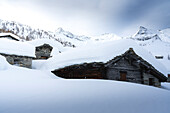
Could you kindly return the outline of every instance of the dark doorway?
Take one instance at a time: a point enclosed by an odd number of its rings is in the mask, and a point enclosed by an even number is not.
[[[122,81],[126,81],[126,77],[127,73],[126,71],[120,71],[120,80]]]
[[[154,78],[149,78],[149,85],[152,85],[153,87],[154,83]]]

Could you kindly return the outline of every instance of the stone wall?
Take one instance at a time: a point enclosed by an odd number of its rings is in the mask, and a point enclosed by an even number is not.
[[[148,73],[145,73],[144,71],[143,76],[144,84],[149,85],[157,86],[157,87],[161,86],[161,84],[157,78],[152,75]],[[150,83],[149,79],[153,79],[153,84],[150,84]]]
[[[107,65],[107,73],[106,75],[108,79],[115,80],[120,80],[120,76],[121,72],[125,72],[126,74],[126,81],[131,82],[138,83],[142,83],[141,71],[139,67],[135,66],[134,66],[128,62],[129,61],[124,58],[121,58],[118,62],[114,63],[109,63],[111,64]]]
[[[41,47],[36,47],[36,53],[35,54],[37,59],[48,59],[50,56],[52,49],[52,47],[51,46],[47,47],[49,46],[39,46]]]
[[[13,55],[9,55],[1,54],[2,55],[5,57],[6,57],[6,59],[10,64],[20,66],[21,67],[32,68],[32,58],[28,57],[20,56]]]

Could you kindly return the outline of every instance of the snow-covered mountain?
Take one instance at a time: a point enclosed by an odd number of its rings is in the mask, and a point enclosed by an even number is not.
[[[141,46],[143,46],[153,43],[155,41],[161,40],[161,39],[158,34],[159,34],[157,31],[149,30],[146,28],[142,26],[140,26],[139,31],[138,29],[137,33],[132,36],[132,39],[138,41],[136,42],[140,43]]]
[[[0,32],[9,32],[14,34],[20,37],[22,41],[29,41],[37,39],[53,39],[59,42],[64,46],[72,47],[84,45],[84,42],[95,41],[102,41],[117,40],[122,38],[112,33],[109,33],[97,36],[92,37],[81,35],[83,36],[76,35],[68,31],[63,30],[62,28],[58,28],[57,30],[53,32],[51,31],[47,31],[39,29],[36,29],[31,27],[27,25],[22,24],[14,21],[10,21],[2,20],[0,18]]]
[[[93,40],[98,41],[109,41],[122,39],[123,38],[116,35],[117,34],[110,33],[106,33],[98,36],[93,37]]]
[[[138,44],[149,51],[150,51],[151,54],[156,57],[164,57],[161,59],[157,59],[161,62],[166,66],[169,71],[170,71],[170,65],[169,67],[170,63],[170,29],[158,30],[159,31],[148,29],[146,28],[141,26],[137,32],[137,33],[132,36],[131,39],[135,40]]]
[[[141,25],[139,29],[131,38],[134,40],[136,40],[140,42],[145,41],[145,44],[149,44],[155,41],[161,40],[159,41],[161,41],[170,43],[170,29],[158,30],[156,30],[148,29],[142,26]],[[150,41],[150,43],[147,42]]]
[[[170,43],[170,28],[166,28],[168,29],[159,30],[160,35],[159,33],[159,35],[163,41],[168,42]]]
[[[9,32],[14,34],[18,36],[23,40],[21,41],[28,41],[38,39],[54,39],[59,42],[64,46],[74,47],[75,45],[73,44],[67,40],[63,40],[61,39],[53,32],[37,29],[35,29],[27,25],[25,25],[12,21],[10,21],[0,20],[0,32]],[[65,34],[62,33],[58,33],[63,35]]]
[[[80,41],[85,41],[91,39],[91,37],[84,36],[80,36],[72,34],[71,32],[63,30],[60,26],[60,28],[58,28],[55,32],[56,37],[58,35],[63,35],[67,37],[67,38],[74,39]]]

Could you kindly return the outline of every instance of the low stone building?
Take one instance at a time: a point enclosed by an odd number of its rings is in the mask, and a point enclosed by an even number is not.
[[[0,33],[0,38],[4,38],[17,41],[20,41],[20,38],[17,36],[11,33]]]
[[[166,82],[167,78],[168,77],[166,77],[154,67],[142,58],[136,54],[132,48],[131,48],[128,50],[123,54],[115,57],[111,60],[105,63],[99,62],[87,63],[69,66],[52,71],[55,75],[60,76],[58,77],[77,79],[82,78],[104,79],[115,80],[121,81],[125,81],[130,82],[143,84],[155,86],[159,87],[161,84],[161,82]]]
[[[123,54],[119,56],[118,56],[111,60],[107,62],[105,66],[107,67],[106,75],[107,79],[114,80],[129,81],[127,82],[139,83],[149,85],[158,86],[162,85],[159,83],[164,82],[166,82],[167,78],[167,77],[156,69],[150,64],[141,57],[136,54],[132,48],[131,48]]]
[[[44,44],[40,46],[38,46],[36,47],[35,56],[36,54],[36,59],[47,59],[51,57],[51,55],[50,57],[53,47],[48,44]]]
[[[32,59],[35,58],[35,50],[34,46],[30,45],[25,42],[16,41],[7,39],[0,39],[0,55],[4,56],[9,63],[13,65],[16,65],[22,67],[32,68]]]

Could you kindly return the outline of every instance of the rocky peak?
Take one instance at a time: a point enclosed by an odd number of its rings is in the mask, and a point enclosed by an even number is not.
[[[137,33],[138,35],[141,34],[142,35],[143,34],[147,34],[147,31],[148,29],[142,26],[141,27],[140,25],[139,30]]]
[[[60,27],[55,31],[59,33],[64,32],[63,28]]]
[[[142,26],[140,26],[138,31],[133,37],[132,35],[132,39],[136,40],[141,42],[142,40],[142,43],[146,41],[147,41],[147,44],[149,40],[149,43],[151,43],[155,41],[160,40],[161,42],[161,38],[159,37],[159,33],[156,31],[148,29]]]
[[[56,36],[60,34],[60,35],[64,35],[66,37],[70,39],[74,39],[78,41],[85,41],[90,39],[90,37],[84,36],[82,36],[76,35],[68,31],[67,31],[60,27],[61,28],[58,28],[55,32]]]

